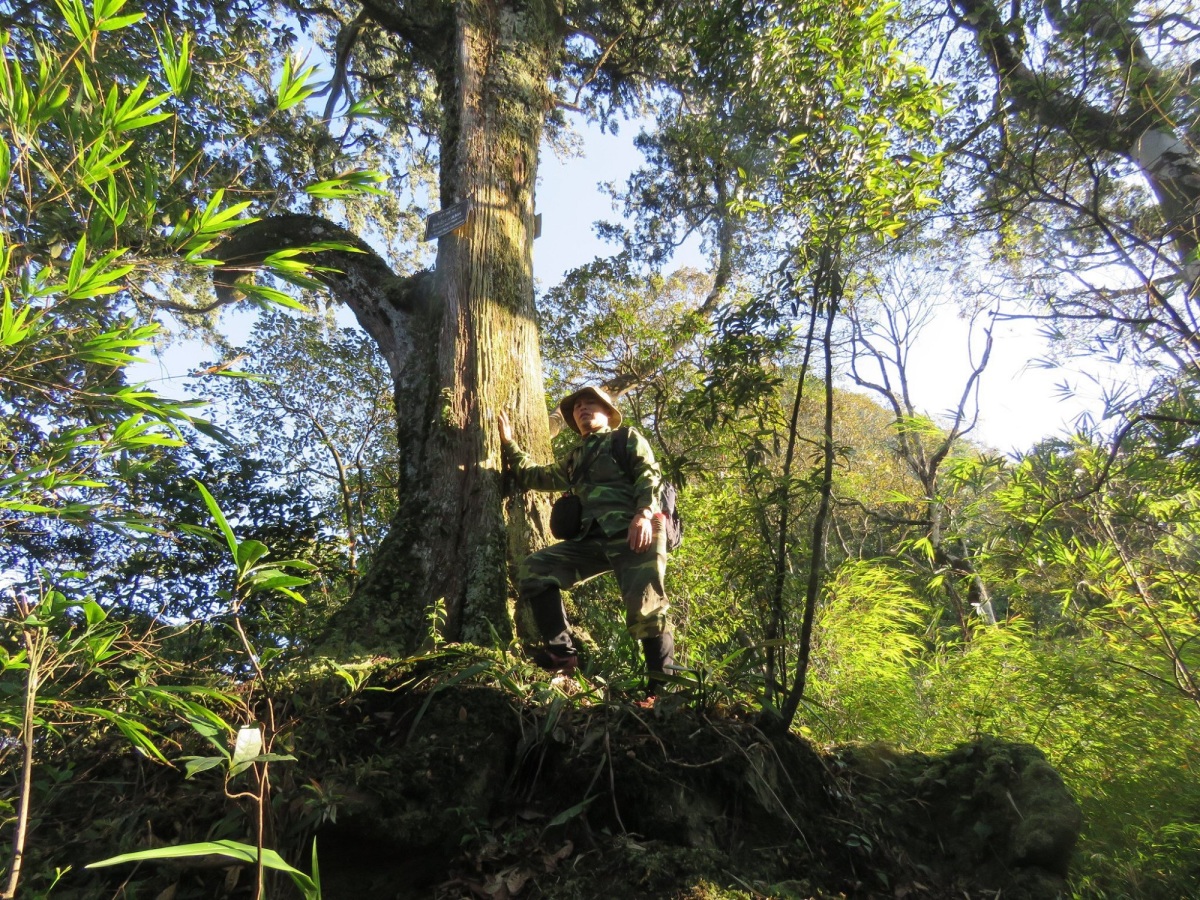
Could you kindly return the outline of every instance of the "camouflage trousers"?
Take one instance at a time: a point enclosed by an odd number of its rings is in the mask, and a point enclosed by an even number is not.
[[[629,548],[627,533],[607,538],[595,530],[581,540],[557,543],[530,554],[518,568],[518,588],[521,598],[527,601],[544,598],[547,594],[569,589],[608,571],[613,571],[617,579],[625,606],[625,623],[634,639],[654,638],[667,630],[669,605],[664,590],[666,560],[666,537],[663,529],[656,527],[652,547],[638,554]],[[537,617],[539,626],[548,642],[558,633],[566,631],[565,613],[557,612],[547,618],[545,614]],[[547,606],[561,610],[561,602],[538,603],[535,612],[546,612]],[[556,626],[561,617],[561,630]]]

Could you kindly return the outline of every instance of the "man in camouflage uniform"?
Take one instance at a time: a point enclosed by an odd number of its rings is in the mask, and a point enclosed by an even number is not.
[[[587,386],[563,398],[558,407],[564,421],[584,438],[562,461],[538,466],[515,442],[506,413],[498,416],[505,458],[522,490],[571,491],[582,501],[582,524],[578,536],[542,549],[528,556],[519,569],[518,588],[521,599],[529,603],[545,644],[548,668],[570,673],[576,668],[577,658],[560,592],[610,570],[616,575],[625,605],[627,629],[641,643],[650,676],[650,695],[656,690],[653,675],[673,665],[674,645],[664,587],[666,559],[666,532],[660,507],[661,476],[648,440],[633,428],[628,429],[627,468],[623,467],[611,451],[614,429],[620,426],[622,416],[609,396],[598,387]]]

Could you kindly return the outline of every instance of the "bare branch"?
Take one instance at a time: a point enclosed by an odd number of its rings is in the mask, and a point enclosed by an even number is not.
[[[366,11],[362,10],[352,22],[344,25],[337,38],[334,71],[327,88],[329,94],[324,113],[324,119],[328,121],[332,120],[337,104],[347,85],[347,68],[351,53],[361,32],[363,25],[367,20]]]

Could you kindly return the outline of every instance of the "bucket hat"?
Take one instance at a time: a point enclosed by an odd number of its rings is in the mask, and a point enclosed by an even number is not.
[[[620,426],[623,417],[612,398],[600,387],[592,385],[586,385],[563,398],[558,405],[558,410],[564,422],[573,430],[580,434],[573,412],[574,403],[582,396],[591,395],[609,410],[609,425],[614,429]]]

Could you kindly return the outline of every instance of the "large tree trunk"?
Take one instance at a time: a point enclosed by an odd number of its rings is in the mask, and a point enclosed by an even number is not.
[[[273,249],[332,239],[355,245],[362,253],[322,253],[317,262],[339,269],[324,276],[335,296],[349,305],[388,361],[395,387],[400,454],[399,509],[353,597],[331,621],[322,650],[333,653],[354,647],[388,654],[411,652],[427,640],[434,620],[445,639],[487,643],[512,636],[514,613],[510,574],[523,556],[544,542],[545,501],[530,497],[505,509],[496,414],[506,408],[522,445],[549,459],[549,435],[533,296],[532,251],[534,189],[539,143],[551,97],[548,86],[559,38],[559,15],[550,3],[488,5],[467,0],[451,5],[432,4],[425,12],[443,15],[434,31],[445,37],[435,63],[443,109],[440,180],[442,208],[468,200],[472,209],[465,226],[439,239],[436,270],[401,279],[363,242],[344,229],[313,216],[281,216],[241,229],[218,253],[227,261],[255,265]],[[404,27],[408,21],[383,20],[386,4],[371,4],[382,27]]]
[[[519,440],[536,452],[548,453],[549,443],[540,352],[534,312],[532,264],[533,200],[539,144],[550,97],[547,89],[558,18],[548,3],[490,5],[463,1],[453,7],[454,54],[438,72],[444,115],[441,162],[442,207],[469,200],[472,212],[465,226],[440,239],[436,266],[423,327],[410,328],[407,364],[395,369],[401,467],[399,511],[353,600],[333,624],[331,637],[375,648],[415,649],[428,636],[434,604],[444,604],[443,635],[448,639],[488,643],[513,633],[508,574],[517,561],[543,540],[541,506],[534,502],[510,505],[511,527],[506,528],[496,413],[509,409]]]

